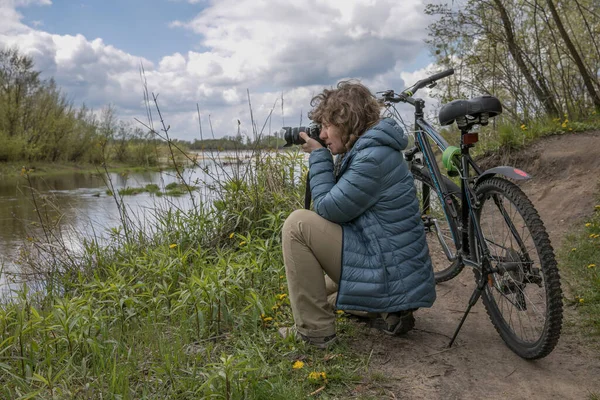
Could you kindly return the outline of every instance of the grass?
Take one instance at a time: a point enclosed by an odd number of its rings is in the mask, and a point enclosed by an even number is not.
[[[173,182],[165,186],[165,192],[161,191],[159,186],[156,184],[149,184],[143,187],[127,187],[122,189],[118,189],[118,194],[121,196],[125,196],[136,195],[142,193],[149,193],[157,196],[161,196],[165,195],[170,196],[180,196],[189,194],[191,190],[192,191],[197,190],[197,187],[188,185],[185,183],[181,183]],[[112,196],[113,195],[113,191],[109,189],[106,192],[107,195]]]
[[[583,117],[571,122],[565,114],[562,118],[555,118],[543,117],[518,125],[508,121],[498,118],[487,126],[479,128],[479,141],[472,151],[472,155],[476,156],[480,155],[500,152],[503,153],[513,151],[524,147],[540,137],[555,135],[573,134],[581,132],[596,130],[600,130],[600,116],[595,111],[591,111],[587,117]],[[454,124],[451,130],[446,129],[441,132],[451,144],[457,145],[459,142],[460,133]]]
[[[35,162],[30,164],[26,162],[0,162],[0,177],[18,177],[26,172],[31,176],[58,176],[68,174],[79,173],[96,174],[105,172],[104,168],[100,165],[92,164],[60,162],[61,163],[39,162]],[[173,168],[169,166],[133,166],[125,164],[111,163],[111,167],[107,168],[108,172],[123,173],[150,171],[161,171]]]
[[[562,267],[567,282],[571,288],[572,297],[567,299],[567,304],[576,307],[582,318],[581,323],[591,334],[600,335],[600,201],[591,216],[579,229],[567,237],[566,243],[561,251]]]
[[[339,398],[360,382],[367,368],[364,358],[349,351],[345,340],[354,333],[351,325],[342,315],[337,318],[341,343],[326,352],[278,336],[277,327],[293,325],[281,252],[280,232],[286,216],[300,205],[303,184],[295,171],[302,168],[303,158],[295,152],[269,156],[258,164],[251,180],[227,180],[217,189],[221,199],[212,207],[199,207],[188,212],[168,209],[162,210],[152,235],[147,236],[129,229],[115,229],[109,243],[101,246],[96,242],[86,242],[84,253],[72,254],[73,266],[62,265],[50,275],[46,285],[35,289],[24,284],[10,301],[0,306],[0,398],[98,398],[123,399],[160,398],[287,399],[304,397],[318,390],[320,398]],[[166,188],[176,190],[179,185]]]

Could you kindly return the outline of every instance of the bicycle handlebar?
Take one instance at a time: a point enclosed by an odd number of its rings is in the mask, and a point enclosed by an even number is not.
[[[383,93],[384,100],[392,102],[406,102],[414,105],[414,100],[412,97],[418,90],[439,80],[446,77],[454,74],[454,69],[452,68],[447,70],[437,73],[419,81],[411,87],[403,91],[397,95],[399,97],[392,97],[396,94],[391,90],[384,92]]]

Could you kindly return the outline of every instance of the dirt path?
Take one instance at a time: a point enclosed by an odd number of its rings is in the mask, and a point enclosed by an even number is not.
[[[418,311],[416,329],[403,337],[390,337],[361,325],[361,333],[351,340],[351,347],[361,353],[371,354],[369,369],[373,378],[356,387],[352,392],[356,397],[371,396],[378,398],[433,399],[587,399],[592,393],[600,395],[600,347],[576,332],[571,322],[576,318],[575,310],[565,305],[565,321],[560,341],[554,351],[548,357],[535,361],[523,360],[506,347],[492,325],[480,301],[472,310],[453,348],[447,350],[447,345],[462,315],[474,286],[473,274],[466,270],[455,279],[437,286],[438,299],[432,308]],[[486,160],[491,165],[515,165],[531,173],[536,178],[522,186],[538,210],[548,230],[554,247],[559,247],[568,229],[591,212],[600,183],[600,132],[584,134],[557,136],[541,141],[507,160],[500,159]],[[379,375],[382,382],[374,383]]]

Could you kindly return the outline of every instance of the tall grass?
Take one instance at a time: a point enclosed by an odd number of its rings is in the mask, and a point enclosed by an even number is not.
[[[325,397],[347,391],[347,384],[359,381],[364,363],[359,357],[344,351],[344,341],[330,353],[312,350],[300,343],[279,338],[276,328],[293,324],[281,251],[281,228],[288,213],[301,206],[304,190],[302,175],[306,170],[303,154],[297,152],[255,152],[249,161],[213,172],[212,183],[183,181],[183,166],[176,166],[181,185],[198,186],[210,197],[188,191],[197,203],[190,211],[169,207],[156,208],[152,226],[148,227],[128,214],[122,198],[107,181],[121,215],[121,226],[113,228],[107,240],[83,239],[81,252],[74,252],[61,244],[62,237],[55,226],[45,229],[46,237],[34,238],[24,263],[31,267],[41,285],[31,285],[25,280],[9,299],[0,305],[0,398],[14,399],[39,398],[125,399],[156,398],[290,399],[303,397],[316,391]],[[340,319],[338,330],[351,332],[351,326]],[[40,223],[48,225],[41,214]]]

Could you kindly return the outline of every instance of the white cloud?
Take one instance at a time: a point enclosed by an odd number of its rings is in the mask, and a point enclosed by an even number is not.
[[[247,93],[249,89],[257,125],[261,126],[276,100],[284,94],[283,119],[280,104],[275,108],[273,122],[298,123],[302,111],[305,123],[310,98],[325,86],[332,86],[340,79],[352,77],[359,78],[373,90],[402,89],[405,81],[417,77],[403,72],[423,46],[428,18],[423,11],[426,0],[354,0],[221,0],[211,2],[188,0],[189,3],[201,3],[205,8],[188,21],[171,21],[171,29],[185,29],[197,35],[204,52],[191,51],[166,55],[155,65],[145,58],[130,54],[106,44],[100,39],[90,40],[81,35],[55,35],[24,25],[16,7],[51,4],[50,0],[0,0],[0,18],[4,21],[0,29],[0,46],[18,46],[21,51],[33,57],[37,67],[47,77],[52,76],[77,104],[84,102],[97,108],[109,103],[115,104],[123,116],[145,115],[139,69],[143,65],[149,90],[159,94],[161,109],[171,126],[173,136],[185,138],[198,137],[197,103],[203,116],[211,114],[216,137],[232,133],[237,127],[237,118],[250,127]]]

